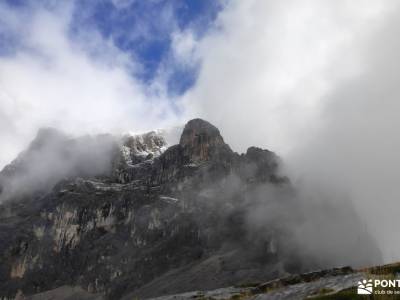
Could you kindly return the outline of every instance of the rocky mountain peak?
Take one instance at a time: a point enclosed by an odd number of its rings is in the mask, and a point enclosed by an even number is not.
[[[208,160],[214,157],[218,153],[220,149],[224,148],[230,150],[228,145],[224,141],[218,129],[214,126],[208,122],[201,119],[193,119],[188,122],[185,126],[180,139],[180,144],[184,149],[185,154],[189,156],[193,160]]]
[[[202,289],[210,290],[234,284],[239,285],[271,279],[286,274],[310,269],[319,264],[293,250],[291,231],[287,230],[286,224],[302,224],[303,214],[297,215],[298,207],[295,192],[289,181],[278,173],[279,158],[272,152],[251,146],[245,154],[234,153],[225,143],[218,129],[204,120],[194,119],[186,124],[179,143],[166,149],[166,144],[161,132],[152,132],[140,135],[117,137],[106,135],[72,137],[52,131],[42,130],[37,138],[12,166],[0,172],[0,299],[15,299],[17,293],[27,296],[52,290],[66,294],[66,284],[80,290],[82,297],[75,294],[67,299],[141,299]],[[367,249],[364,257],[377,257],[368,237],[358,237],[357,248]],[[44,299],[41,294],[28,299]]]

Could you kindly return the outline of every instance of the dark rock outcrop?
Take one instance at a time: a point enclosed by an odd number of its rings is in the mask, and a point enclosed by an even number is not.
[[[185,156],[186,154],[191,161],[207,161],[213,159],[223,158],[224,154],[232,152],[228,145],[224,143],[224,141],[218,129],[206,121],[199,119],[193,119],[187,123],[181,136],[179,144],[183,147]]]

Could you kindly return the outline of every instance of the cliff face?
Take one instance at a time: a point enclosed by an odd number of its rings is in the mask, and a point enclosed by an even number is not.
[[[249,231],[248,213],[260,199],[261,189],[267,186],[282,194],[294,193],[288,180],[278,175],[279,158],[270,151],[252,147],[244,154],[237,154],[225,143],[217,128],[204,120],[196,119],[186,124],[179,143],[168,148],[163,138],[155,133],[118,139],[107,136],[79,140],[58,136],[52,131],[50,142],[41,134],[18,159],[0,173],[0,184],[4,191],[35,163],[47,168],[52,167],[46,163],[48,156],[36,149],[48,149],[54,166],[74,163],[75,167],[61,173],[43,173],[54,182],[54,186],[40,185],[20,193],[10,194],[0,207],[0,297],[14,297],[17,292],[29,295],[67,285],[77,286],[86,293],[96,293],[110,299],[119,299],[124,296],[145,298],[200,289],[204,290],[256,281],[263,281],[307,268],[285,244],[285,233],[278,225]],[[269,201],[287,201],[276,199],[272,194],[262,195]],[[98,152],[100,145],[108,150]],[[77,148],[81,153],[75,158]],[[82,158],[87,165],[82,167]]]
[[[189,157],[190,160],[195,161],[207,161],[213,159],[218,159],[219,154],[223,159],[223,155],[231,152],[229,145],[225,144],[223,138],[222,138],[218,129],[209,123],[200,119],[195,119],[188,122],[185,127],[181,136],[180,143],[184,150],[184,154]]]

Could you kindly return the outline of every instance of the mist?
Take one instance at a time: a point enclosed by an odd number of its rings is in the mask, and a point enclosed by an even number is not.
[[[295,176],[312,178],[316,184],[328,185],[335,191],[343,191],[349,195],[369,232],[373,233],[384,253],[385,262],[399,260],[398,250],[400,243],[395,237],[396,229],[399,225],[397,215],[400,208],[398,200],[400,196],[399,182],[400,176],[400,161],[398,155],[400,148],[400,141],[396,133],[400,123],[398,116],[400,109],[398,80],[400,64],[396,58],[400,45],[398,39],[400,24],[392,11],[385,24],[377,30],[373,38],[366,41],[362,54],[365,70],[354,79],[338,82],[336,89],[327,95],[326,103],[320,115],[322,122],[307,145],[303,145],[299,152],[288,155],[288,163],[293,165],[291,171]]]
[[[37,192],[47,192],[56,184],[62,180],[81,176],[102,176],[111,175],[112,167],[119,150],[117,139],[110,135],[83,136],[76,138],[69,136],[64,133],[52,128],[45,128],[40,130],[35,138],[26,150],[19,154],[17,158],[4,168],[0,175],[0,185],[1,189],[0,198],[0,203],[12,199],[29,196]]]
[[[279,154],[284,162],[284,173],[290,177],[295,187],[313,201],[302,208],[331,206],[340,213],[331,216],[328,209],[320,210],[321,220],[312,213],[308,229],[322,227],[329,236],[330,228],[337,235],[335,240],[349,241],[361,232],[368,232],[376,241],[386,262],[399,260],[399,240],[395,238],[399,222],[396,216],[399,209],[399,140],[397,136],[399,104],[398,78],[400,69],[398,64],[399,42],[398,4],[392,1],[330,1],[326,2],[308,1],[300,3],[294,1],[232,2],[219,16],[219,29],[199,43],[199,51],[203,56],[203,63],[196,86],[185,95],[182,100],[189,114],[201,116],[214,123],[224,134],[225,140],[237,151],[242,152],[250,145],[262,146]],[[363,248],[355,244],[352,248],[337,254],[337,262],[346,257],[357,259]],[[359,224],[351,222],[344,226],[352,218],[359,218]],[[341,249],[338,245],[327,243],[336,249]],[[355,236],[342,236],[351,233]]]
[[[263,182],[251,183],[247,178],[257,178],[257,167],[247,164],[246,171],[239,175],[235,171],[218,182],[210,182],[198,195],[205,198],[204,205],[208,206],[208,210],[217,212],[222,224],[238,234],[225,240],[226,248],[232,247],[241,251],[240,257],[250,261],[267,257],[272,261],[276,259],[281,263],[278,272],[291,272],[296,273],[319,269],[343,266],[351,266],[355,268],[381,264],[383,260],[383,254],[377,240],[361,218],[348,194],[342,193],[337,189],[333,189],[331,185],[311,184],[309,180],[302,182],[293,182],[284,177],[280,177],[279,183]],[[221,229],[221,236],[224,236],[224,229]]]

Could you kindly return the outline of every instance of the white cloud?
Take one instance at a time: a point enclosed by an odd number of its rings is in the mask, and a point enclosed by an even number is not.
[[[357,42],[361,35],[369,32],[384,15],[385,7],[382,2],[374,1],[368,4],[360,1],[278,1],[234,1],[220,15],[218,20],[220,29],[199,43],[199,49],[202,65],[199,78],[193,90],[188,93],[183,101],[188,110],[189,115],[201,115],[220,126],[228,140],[237,150],[244,151],[246,146],[253,144],[272,147],[281,153],[287,153],[297,140],[307,138],[311,126],[310,122],[314,122],[325,95],[332,90],[337,79],[357,76],[363,68],[358,57],[359,48]]]
[[[322,188],[335,199],[348,194],[365,223],[365,229],[373,233],[383,251],[386,261],[398,260],[400,255],[393,250],[400,248],[399,240],[395,238],[399,224],[397,215],[400,192],[399,186],[400,170],[398,129],[400,125],[398,114],[400,110],[398,83],[400,68],[398,64],[399,42],[398,4],[394,1],[349,1],[345,0],[319,1],[254,1],[233,1],[218,17],[218,30],[199,42],[198,49],[202,63],[197,83],[181,100],[189,116],[201,116],[216,124],[228,142],[238,151],[244,151],[250,144],[265,147],[283,155],[293,178],[305,179],[307,189]]]
[[[172,45],[171,45],[173,53],[175,57],[176,61],[188,65],[192,65],[197,63],[198,59],[196,56],[196,50],[197,42],[194,36],[192,31],[188,30],[181,32],[183,31],[175,30],[172,35]]]
[[[72,6],[65,5],[54,11],[36,9],[30,17],[26,18],[24,26],[26,36],[21,39],[22,44],[14,55],[0,57],[0,110],[2,117],[2,125],[0,131],[3,140],[7,141],[6,146],[2,146],[0,165],[4,165],[16,156],[34,136],[38,128],[44,126],[53,126],[70,133],[78,134],[96,132],[141,131],[169,125],[175,119],[175,115],[170,109],[167,100],[159,93],[155,96],[150,89],[145,87],[138,81],[133,79],[129,72],[135,72],[136,64],[129,61],[126,55],[113,46],[112,42],[103,39],[96,33],[89,32],[73,39],[68,32]],[[5,12],[6,6],[1,6],[0,11],[10,16],[21,17],[21,12],[9,10]],[[10,28],[17,26],[10,21]]]

